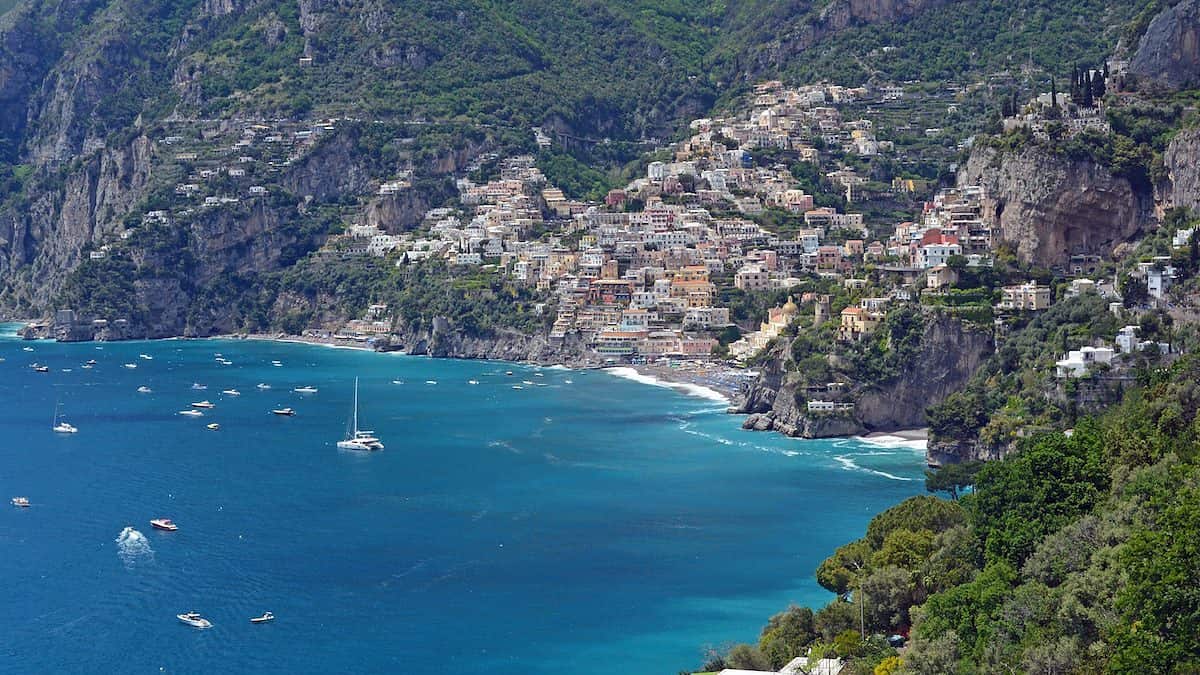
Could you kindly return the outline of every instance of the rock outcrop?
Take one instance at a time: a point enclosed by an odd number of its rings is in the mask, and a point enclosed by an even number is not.
[[[883,383],[856,383],[849,396],[855,401],[854,412],[810,413],[798,395],[796,378],[790,377],[785,367],[787,347],[782,345],[760,369],[760,377],[750,388],[738,411],[749,415],[742,427],[749,429],[778,431],[790,436],[813,438],[844,436],[877,431],[891,431],[925,427],[925,408],[941,402],[952,393],[962,388],[993,351],[994,345],[991,333],[971,328],[956,319],[943,316],[929,318],[922,336],[919,351],[897,378]]]
[[[1167,172],[1168,181],[1162,188],[1161,202],[1164,207],[1184,207],[1200,209],[1200,129],[1187,128],[1180,131],[1171,141],[1163,154],[1164,167]]]
[[[1088,160],[1072,160],[1036,146],[1029,146],[1016,151],[1001,151],[986,147],[976,147],[958,174],[958,185],[981,185],[984,189],[983,216],[993,229],[994,238],[1014,244],[1019,258],[1033,264],[1050,267],[1066,265],[1071,256],[1080,254],[1106,256],[1118,245],[1131,239],[1146,225],[1153,210],[1153,195],[1133,185],[1128,179],[1114,175],[1106,168]]]
[[[1172,89],[1182,89],[1197,86],[1200,82],[1200,0],[1183,0],[1159,13],[1149,24],[1130,63],[1129,72],[1140,79]]]

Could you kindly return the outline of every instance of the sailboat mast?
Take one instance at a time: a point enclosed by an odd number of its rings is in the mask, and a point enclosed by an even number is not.
[[[358,379],[356,376],[355,383],[354,401],[353,420],[353,425],[354,433],[357,437],[358,431],[357,421],[358,401]]]

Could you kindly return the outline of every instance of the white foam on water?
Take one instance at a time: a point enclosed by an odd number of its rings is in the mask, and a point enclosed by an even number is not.
[[[869,437],[854,437],[854,440],[864,444],[885,448],[902,448],[911,450],[924,452],[927,448],[927,441],[923,439],[910,439],[899,436],[891,435],[878,435]]]
[[[892,480],[910,482],[914,479],[898,476],[885,472],[861,466],[848,456],[843,455],[841,456],[835,456],[833,459],[842,465],[842,469],[850,471],[861,471],[880,476]]]
[[[644,384],[674,389],[689,395],[730,404],[729,399],[724,395],[710,388],[695,384],[689,383],[668,382],[653,376],[645,375],[630,367],[615,367],[602,369],[608,373],[626,379]]]
[[[148,540],[142,533],[131,526],[127,526],[123,529],[115,540],[118,550],[118,555],[128,568],[138,564],[153,561],[154,552]]]

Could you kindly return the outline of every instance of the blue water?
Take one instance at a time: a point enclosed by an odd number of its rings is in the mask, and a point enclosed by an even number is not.
[[[67,345],[0,339],[0,578],[0,670],[15,672],[268,672],[671,673],[700,664],[703,645],[754,639],[767,616],[791,603],[823,604],[830,598],[812,579],[822,557],[862,532],[872,514],[922,490],[920,452],[847,441],[801,441],[741,430],[717,403],[599,373],[530,368],[497,363],[436,360],[267,342],[183,341]],[[361,415],[388,445],[383,453],[363,454],[336,450],[350,409],[353,376],[361,376]],[[192,609],[205,613],[215,628],[200,632],[178,623],[173,615]],[[56,400],[80,433],[64,437],[50,431]],[[204,397],[218,404],[201,419],[176,414]],[[154,531],[148,520],[172,517],[182,528],[173,534]],[[267,609],[279,619],[256,627],[247,620]],[[30,497],[31,509],[7,507],[16,494]],[[269,414],[278,405],[297,409],[292,419]],[[290,391],[308,383],[320,389],[311,396]],[[52,368],[42,375],[28,368],[34,360]],[[243,393],[234,399],[219,392],[232,386]],[[218,351],[234,365],[213,361]]]

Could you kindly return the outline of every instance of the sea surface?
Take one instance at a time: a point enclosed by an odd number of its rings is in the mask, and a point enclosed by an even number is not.
[[[856,440],[804,441],[739,430],[740,417],[722,414],[722,403],[608,375],[477,361],[451,361],[271,342],[196,340],[86,344],[27,343],[8,335],[0,342],[0,672],[320,672],[670,674],[700,665],[704,645],[753,640],[768,616],[792,603],[819,605],[831,599],[812,579],[815,566],[838,546],[861,535],[871,515],[921,490],[922,453],[910,444],[874,444]],[[337,450],[351,409],[354,376],[360,377],[361,419],[386,442],[386,451],[368,454]],[[210,630],[186,628],[174,615],[195,609],[214,622]],[[57,404],[79,433],[61,436],[50,431]],[[204,398],[217,405],[197,419],[176,414]],[[179,532],[156,532],[149,519],[174,518]],[[253,626],[247,619],[270,609],[277,621]],[[29,496],[28,510],[7,505],[11,496]],[[277,418],[270,409],[290,405],[297,416]],[[319,390],[307,395],[291,391],[306,384]]]

